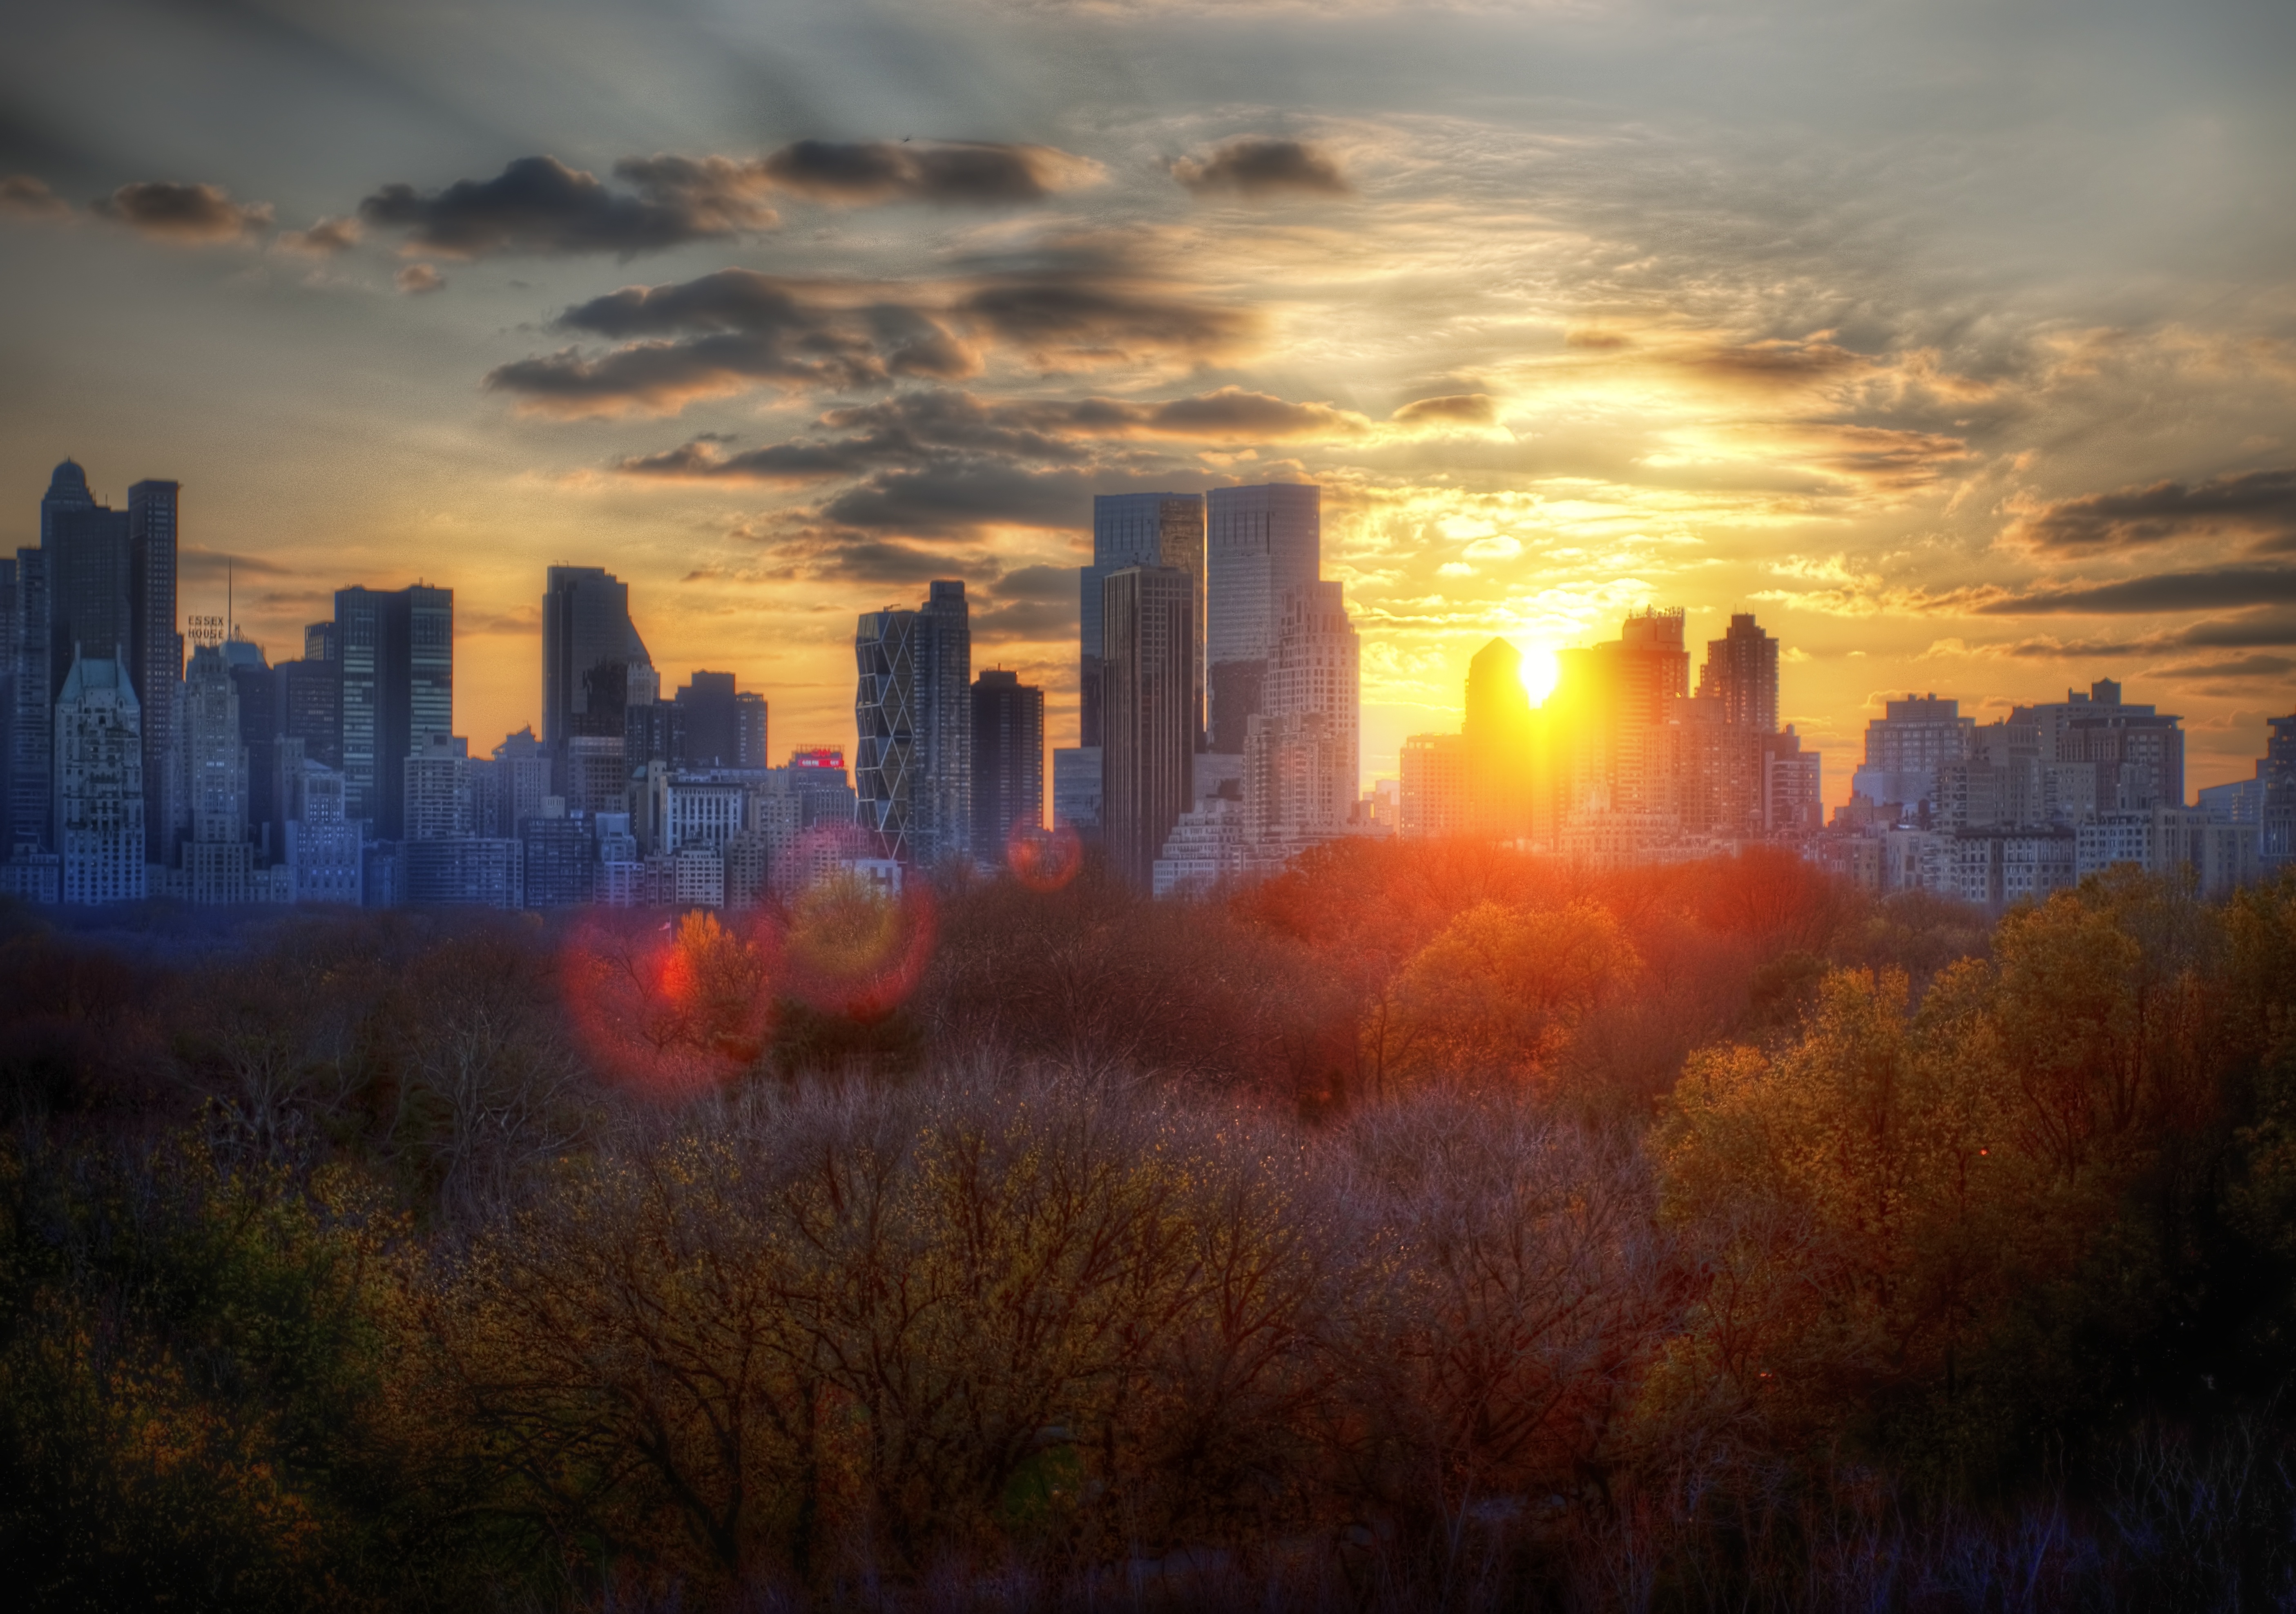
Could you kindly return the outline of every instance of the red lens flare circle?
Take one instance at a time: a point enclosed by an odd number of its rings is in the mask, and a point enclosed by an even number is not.
[[[775,948],[771,934],[759,924],[729,923],[703,910],[666,921],[658,912],[594,914],[570,938],[562,959],[562,982],[570,1018],[594,1061],[612,1077],[656,1096],[676,1097],[707,1090],[747,1071],[761,1055],[770,1032]]]
[[[828,871],[791,900],[782,940],[780,990],[816,1011],[865,1023],[884,1018],[912,995],[929,964],[935,938],[935,915],[930,892],[921,882],[899,880],[888,864],[873,863],[858,868]]]
[[[1059,889],[1074,879],[1082,867],[1083,846],[1074,828],[1063,823],[1048,830],[1032,824],[1019,824],[1012,831],[1006,844],[1006,865],[1015,879],[1029,889],[1045,892]]]

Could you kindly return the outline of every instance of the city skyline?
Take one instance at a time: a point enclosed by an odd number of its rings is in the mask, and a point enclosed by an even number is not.
[[[1365,637],[1364,765],[1392,774],[1401,738],[1449,720],[1472,654],[1496,633],[1537,660],[1600,639],[1628,608],[1679,603],[1698,642],[1756,611],[1790,651],[1781,720],[1844,754],[1886,698],[1937,687],[1994,715],[2107,676],[2186,716],[2194,785],[2240,778],[2290,694],[2296,474],[2285,95],[2286,16],[2216,4],[2180,20],[1895,13],[1807,27],[1798,7],[1342,11],[1307,29],[1283,6],[882,12],[865,43],[838,7],[668,19],[496,0],[460,18],[166,14],[124,3],[25,11],[0,128],[0,340],[17,382],[0,401],[0,480],[25,487],[71,454],[119,507],[129,469],[182,482],[184,609],[213,613],[235,569],[242,627],[277,658],[333,588],[455,577],[460,726],[475,734],[541,726],[534,575],[553,562],[606,566],[656,602],[648,632],[774,697],[789,733],[843,732],[852,610],[907,599],[933,576],[967,583],[980,651],[1047,690],[1050,743],[1075,737],[1074,615],[1094,495],[1310,480],[1324,487],[1324,576],[1344,584]],[[0,548],[31,544],[30,511],[11,503]]]

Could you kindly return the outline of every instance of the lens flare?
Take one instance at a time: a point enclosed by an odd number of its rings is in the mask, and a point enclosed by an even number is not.
[[[936,930],[930,892],[919,882],[907,882],[898,893],[862,873],[840,869],[818,877],[791,902],[783,938],[783,991],[813,1009],[866,1023],[887,1016],[914,992],[930,960]]]
[[[570,938],[561,963],[568,1011],[596,1064],[612,1077],[658,1097],[676,1097],[705,1090],[747,1070],[760,1056],[770,1029],[772,936],[760,925],[732,929],[707,912],[696,912],[668,922],[651,914],[596,915]]]
[[[1559,662],[1553,647],[1539,643],[1534,643],[1522,651],[1518,668],[1518,676],[1533,707],[1538,707],[1553,692],[1559,677]]]
[[[1060,889],[1073,880],[1081,868],[1083,855],[1081,841],[1073,827],[1062,823],[1049,830],[1026,823],[1014,825],[1006,845],[1006,865],[1016,880],[1029,889],[1048,892]]]

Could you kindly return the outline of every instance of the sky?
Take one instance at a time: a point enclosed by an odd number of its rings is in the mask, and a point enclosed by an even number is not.
[[[456,592],[456,725],[480,751],[538,717],[543,568],[600,563],[619,574],[666,685],[709,667],[767,695],[775,747],[850,741],[853,618],[961,577],[973,602],[974,659],[1045,685],[1051,744],[1074,742],[1076,585],[1095,493],[1308,479],[1323,487],[1324,576],[1342,580],[1363,640],[1365,776],[1390,774],[1404,735],[1456,727],[1467,658],[1498,634],[1530,655],[1612,636],[1630,609],[1684,606],[1693,651],[1746,610],[1783,642],[1782,716],[1825,752],[1828,799],[1843,799],[1866,723],[1890,696],[1935,691],[1986,721],[2103,676],[2187,720],[2188,788],[2251,774],[2267,716],[2296,709],[2296,13],[2284,0],[1418,4],[651,1],[0,0],[0,546],[36,545],[37,498],[67,454],[115,505],[141,477],[183,483],[184,611],[222,614],[281,660],[342,585],[446,584]]]

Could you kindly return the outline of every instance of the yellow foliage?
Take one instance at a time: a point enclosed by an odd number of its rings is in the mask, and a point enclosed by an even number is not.
[[[1486,900],[1459,914],[1408,962],[1397,982],[1398,1008],[1383,1066],[1405,1072],[1496,1070],[1521,1077],[1537,1076],[1564,1048],[1579,1020],[1613,986],[1639,967],[1639,958],[1608,908],[1585,902],[1557,909],[1515,908]]]

